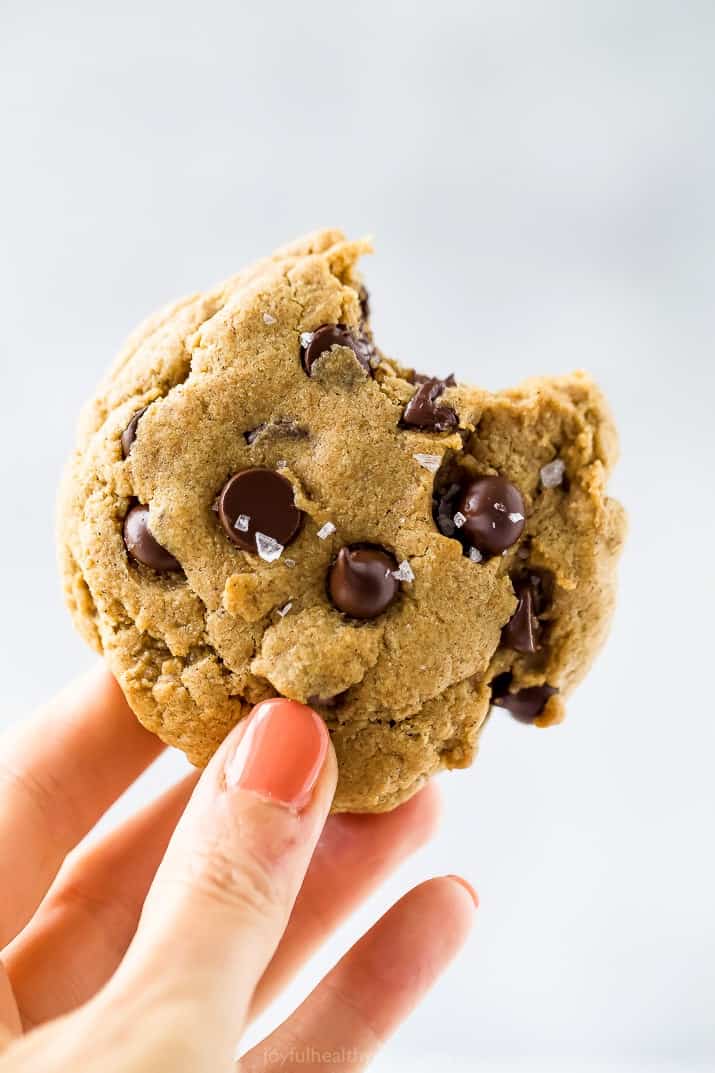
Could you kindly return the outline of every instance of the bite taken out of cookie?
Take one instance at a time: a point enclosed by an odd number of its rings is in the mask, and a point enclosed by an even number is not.
[[[81,417],[78,442],[63,479],[59,516],[60,554],[67,602],[80,633],[105,657],[140,722],[203,766],[228,731],[260,700],[278,695],[308,703],[326,719],[337,752],[340,774],[335,810],[383,811],[410,797],[434,772],[471,764],[488,713],[543,727],[562,721],[565,699],[587,670],[607,631],[614,601],[615,568],[625,529],[622,507],[604,493],[616,455],[616,433],[600,392],[585,373],[535,379],[497,394],[421,373],[382,354],[371,331],[368,295],[355,266],[370,245],[328,230],[302,238],[208,292],[179,301],[151,318],[133,334]]]

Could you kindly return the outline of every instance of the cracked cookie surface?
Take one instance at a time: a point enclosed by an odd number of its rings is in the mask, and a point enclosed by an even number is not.
[[[132,337],[81,418],[77,448],[67,468],[60,501],[60,553],[68,604],[81,634],[104,655],[141,722],[202,766],[231,727],[258,701],[278,694],[309,703],[326,719],[338,754],[340,777],[334,808],[376,812],[396,806],[439,769],[469,765],[492,701],[524,721],[546,726],[562,719],[564,698],[582,677],[605,636],[614,598],[615,564],[625,528],[621,506],[605,496],[605,481],[616,455],[615,433],[603,398],[585,374],[536,379],[498,394],[417,374],[378,351],[366,320],[367,298],[355,265],[369,244],[349,241],[338,231],[322,231],[286,247],[208,293],[186,298],[146,322]]]

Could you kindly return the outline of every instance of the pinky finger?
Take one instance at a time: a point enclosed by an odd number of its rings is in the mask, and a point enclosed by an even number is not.
[[[326,1057],[329,1053],[332,1073],[357,1073],[365,1068],[385,1041],[418,1003],[462,947],[473,921],[477,898],[463,880],[450,876],[430,880],[413,889],[394,905],[348,953],[288,1019],[240,1060],[241,1073],[256,1073],[271,1068],[312,1073],[324,1070]]]

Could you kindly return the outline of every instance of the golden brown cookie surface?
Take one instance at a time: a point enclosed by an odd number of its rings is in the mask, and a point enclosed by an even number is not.
[[[613,603],[615,562],[623,537],[623,513],[603,492],[615,452],[615,433],[600,393],[584,374],[534,381],[496,395],[464,385],[417,377],[377,351],[365,317],[365,295],[354,265],[367,246],[326,230],[287,247],[213,291],[178,303],[136,332],[83,415],[77,449],[67,469],[60,509],[61,553],[68,601],[79,630],[108,660],[141,722],[203,765],[226,733],[260,699],[280,694],[313,704],[329,724],[341,766],[335,808],[372,811],[390,808],[411,795],[435,770],[470,764],[491,699],[525,721],[546,725],[562,718],[563,696],[580,680],[603,639]]]

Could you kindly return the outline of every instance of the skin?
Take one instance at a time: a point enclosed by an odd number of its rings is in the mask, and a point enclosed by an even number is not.
[[[412,852],[424,844],[434,830],[439,806],[433,785],[393,812],[374,816],[328,815],[336,780],[336,762],[330,743],[306,803],[293,809],[235,784],[229,775],[246,723],[233,730],[202,775],[191,775],[89,848],[81,841],[108,808],[160,753],[162,745],[136,722],[113,678],[101,668],[69,687],[31,721],[0,743],[0,1073],[210,1073],[236,1072],[241,1035],[254,1017],[279,994],[319,945]],[[241,1058],[241,1073],[277,1069],[304,1073],[326,1068],[344,1073],[365,1069],[373,1055],[418,1002],[462,946],[474,917],[477,896],[461,877],[447,876],[426,881],[405,895],[355,945],[283,1024]]]

